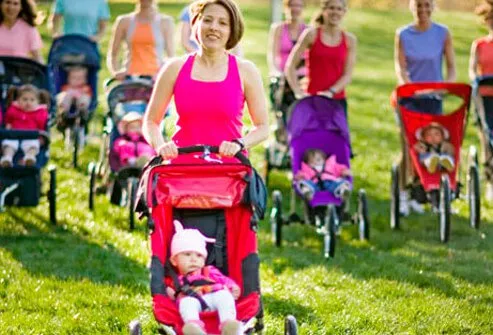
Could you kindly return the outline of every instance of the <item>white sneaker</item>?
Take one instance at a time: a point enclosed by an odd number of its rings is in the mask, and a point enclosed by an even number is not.
[[[423,214],[425,212],[422,204],[418,203],[416,200],[412,199],[413,200],[409,201],[409,206],[412,211],[419,214]]]
[[[408,216],[410,211],[408,197],[408,193],[405,191],[401,191],[399,195],[399,211],[400,215],[404,216]]]
[[[493,203],[493,183],[489,182],[487,182],[486,187],[485,194],[485,198],[487,202]]]

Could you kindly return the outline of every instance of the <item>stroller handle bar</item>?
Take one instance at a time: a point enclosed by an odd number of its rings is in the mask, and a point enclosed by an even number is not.
[[[207,158],[210,153],[219,153],[219,146],[199,145],[193,145],[195,146],[180,147],[178,150],[179,155],[185,154],[198,153],[203,153],[203,156]],[[235,154],[235,158],[239,160],[243,164],[247,166],[251,167],[251,163],[247,157],[240,151]],[[150,166],[160,165],[163,161],[163,158],[160,156],[155,156],[149,163]]]
[[[126,81],[139,82],[144,84],[148,84],[152,86],[153,80],[151,76],[145,75],[126,75],[125,79],[123,80]],[[115,77],[111,77],[104,82],[104,88],[106,89],[110,86],[115,82],[120,81]]]
[[[50,141],[50,139],[49,135],[46,131],[36,130],[18,130],[0,129],[0,140],[8,138],[8,139],[21,140],[39,139],[40,137],[44,139],[44,140],[47,145]]]

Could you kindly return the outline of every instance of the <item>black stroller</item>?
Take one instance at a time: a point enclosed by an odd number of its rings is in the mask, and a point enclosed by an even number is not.
[[[108,193],[111,203],[128,208],[130,229],[133,229],[135,225],[135,218],[133,205],[138,185],[138,179],[141,173],[142,168],[134,166],[119,166],[113,154],[112,148],[115,140],[120,134],[117,126],[122,117],[126,114],[132,112],[143,114],[152,93],[153,83],[148,77],[138,77],[136,78],[129,78],[123,82],[114,85],[116,79],[110,79],[105,83],[105,87],[108,91],[107,100],[109,110],[106,115],[105,118],[102,140],[98,162],[90,162],[88,169],[90,175],[89,196],[89,207],[92,211],[95,206],[95,195],[98,193]],[[97,185],[99,180],[101,185]]]
[[[36,158],[36,164],[32,166],[19,165],[20,155],[19,151],[15,154],[12,167],[0,167],[0,211],[4,211],[6,206],[38,206],[41,194],[41,170],[47,164],[49,157],[49,128],[54,118],[55,110],[52,103],[50,103],[49,116],[45,131],[27,130],[11,130],[0,128],[0,142],[5,139],[22,140],[30,140],[43,138],[43,143]],[[2,111],[7,111],[7,92],[9,87],[30,84],[40,89],[51,91],[47,67],[29,59],[23,58],[0,56],[0,100]],[[52,223],[56,224],[56,169],[53,165],[48,168],[50,174],[49,189],[46,195],[49,201],[49,218]]]

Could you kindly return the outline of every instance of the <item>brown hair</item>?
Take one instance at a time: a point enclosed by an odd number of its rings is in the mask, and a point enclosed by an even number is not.
[[[481,17],[485,20],[493,17],[493,0],[485,0],[485,2],[476,7],[475,12],[477,15]]]
[[[19,18],[23,20],[28,24],[33,27],[36,26],[36,19],[37,15],[36,8],[34,0],[20,0],[21,8],[20,13],[19,11],[18,18]],[[2,12],[0,9],[0,24],[2,24],[4,20],[4,17]],[[6,0],[0,0],[0,6],[2,5],[1,4]]]
[[[285,8],[289,7],[292,0],[283,0],[283,4],[284,8]],[[305,0],[302,0],[303,4],[305,3]]]
[[[325,159],[327,158],[327,154],[323,151],[319,149],[308,149],[304,152],[303,157],[303,162],[305,162],[307,164],[318,154],[322,155],[324,158]]]
[[[14,101],[18,99],[25,93],[32,93],[37,96],[40,103],[49,105],[50,101],[50,95],[48,91],[43,89],[39,89],[33,85],[29,84],[26,84],[18,87],[14,86],[10,87],[8,91],[7,100],[7,105],[10,105]]]
[[[238,44],[242,37],[244,32],[244,23],[242,15],[240,10],[237,4],[232,0],[198,0],[192,4],[190,8],[192,29],[193,29],[198,20],[201,18],[205,9],[208,5],[215,4],[222,6],[228,12],[230,20],[230,35],[228,40],[226,44],[226,49],[229,50],[233,48]],[[196,27],[194,30],[196,35]]]
[[[320,26],[324,24],[323,16],[323,12],[331,1],[337,1],[335,0],[321,0],[320,3],[320,8],[318,12],[315,15],[312,21],[313,26],[319,25]],[[347,8],[347,1],[345,0],[336,0],[340,2],[341,2],[344,8]]]

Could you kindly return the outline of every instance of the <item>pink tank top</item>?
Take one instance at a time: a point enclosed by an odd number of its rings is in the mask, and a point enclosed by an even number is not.
[[[279,59],[280,69],[284,71],[285,70],[286,62],[290,53],[297,41],[297,40],[306,27],[306,25],[301,23],[297,38],[294,40],[292,40],[289,31],[288,24],[283,24],[281,28],[280,39],[279,56],[278,54]],[[301,71],[299,70],[298,72],[304,72],[304,66]],[[304,61],[304,54],[302,58]]]
[[[200,144],[211,145],[219,145],[222,141],[235,139],[242,136],[242,115],[245,99],[237,63],[235,56],[229,55],[227,76],[223,81],[211,82],[198,81],[191,78],[191,74],[196,54],[192,54],[188,58],[179,73],[174,86],[174,99],[178,115],[177,130],[172,138],[178,147]]]

